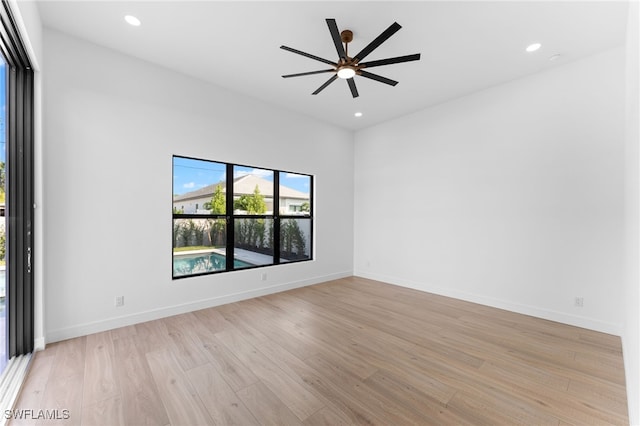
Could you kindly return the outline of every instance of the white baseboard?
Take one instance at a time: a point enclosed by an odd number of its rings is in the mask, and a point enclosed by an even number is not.
[[[527,305],[523,305],[518,303],[440,287],[432,286],[422,282],[418,282],[385,275],[370,273],[366,273],[356,270],[353,275],[357,276],[426,292],[488,306],[552,321],[596,331],[614,335],[621,336],[622,332],[622,325],[605,322],[585,317],[570,314]]]
[[[45,340],[44,336],[41,336],[34,339],[34,348],[33,352],[34,352],[46,349],[45,348]]]
[[[243,292],[235,293],[197,301],[121,316],[59,329],[51,330],[46,333],[46,343],[50,343],[100,332],[135,324],[198,310],[271,294],[337,279],[353,276],[353,270],[286,283],[263,287]],[[36,347],[45,347],[45,340],[36,339]]]

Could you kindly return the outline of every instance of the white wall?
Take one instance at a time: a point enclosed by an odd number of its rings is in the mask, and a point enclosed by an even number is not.
[[[640,264],[640,108],[639,104],[640,84],[640,3],[631,1],[630,5],[627,31],[626,68],[626,95],[627,104],[626,115],[626,176],[625,185],[626,214],[625,223],[626,247],[627,251],[626,256],[625,327],[622,337],[627,389],[630,425],[640,425]]]
[[[44,149],[45,239],[46,333],[49,342],[109,328],[335,278],[352,275],[353,241],[353,134],[259,102],[45,28],[44,123]],[[316,199],[315,261],[171,281],[172,154],[302,172],[315,175]],[[124,295],[125,307],[114,308],[114,297]],[[117,206],[134,206],[129,211]],[[266,283],[259,278],[266,272]]]
[[[355,274],[620,335],[623,321],[624,191],[624,48],[619,48],[490,89],[355,133]],[[584,308],[574,307],[574,297],[584,297]]]

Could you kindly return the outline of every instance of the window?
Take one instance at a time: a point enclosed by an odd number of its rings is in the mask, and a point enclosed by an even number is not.
[[[254,268],[308,260],[312,260],[312,196],[313,178],[309,175],[184,157],[173,156],[173,203],[172,210],[173,234],[172,273],[174,278]]]
[[[279,200],[280,222],[280,251],[279,255],[282,262],[289,262],[310,259],[311,229],[311,195],[312,180],[311,176],[286,172],[279,172]]]

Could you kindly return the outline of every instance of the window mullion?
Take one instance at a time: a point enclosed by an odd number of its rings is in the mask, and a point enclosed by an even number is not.
[[[280,199],[279,192],[280,186],[279,182],[280,174],[278,171],[274,171],[273,207],[273,237],[274,263],[275,265],[280,264]]]
[[[233,172],[234,164],[226,164],[226,224],[227,222],[226,230],[227,234],[226,245],[226,270],[231,272],[234,268],[234,262],[235,256],[234,252],[235,238],[235,219],[233,211],[233,206],[234,202],[233,195],[234,190],[233,185]]]

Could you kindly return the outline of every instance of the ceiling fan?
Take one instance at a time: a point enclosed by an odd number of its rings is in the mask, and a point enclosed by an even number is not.
[[[284,75],[282,77],[287,78],[326,73],[334,73],[332,77],[311,94],[317,95],[338,78],[346,79],[354,99],[359,96],[354,79],[356,75],[394,86],[399,82],[364,70],[372,67],[419,60],[420,53],[366,62],[360,62],[374,50],[399,30],[401,26],[396,22],[391,25],[356,55],[351,58],[348,53],[348,44],[353,40],[353,32],[347,29],[339,33],[335,19],[329,18],[326,21],[337,52],[339,57],[338,61],[334,62],[284,45],[279,48],[331,65],[333,68],[315,71]]]

